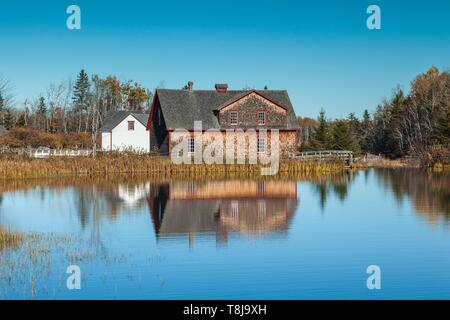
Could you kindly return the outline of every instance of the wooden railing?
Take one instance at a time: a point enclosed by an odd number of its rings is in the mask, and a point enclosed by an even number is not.
[[[346,166],[351,167],[353,163],[353,152],[345,150],[328,150],[324,151],[316,151],[298,152],[289,154],[289,158],[292,159],[304,161],[322,161],[334,159],[340,159],[346,162]]]

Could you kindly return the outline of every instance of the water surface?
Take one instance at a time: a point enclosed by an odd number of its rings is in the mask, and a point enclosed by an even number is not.
[[[81,299],[267,299],[355,298],[368,299],[393,298],[450,298],[450,179],[448,175],[429,173],[417,170],[373,170],[327,177],[299,180],[279,180],[157,181],[137,179],[115,182],[80,180],[12,181],[0,183],[0,226],[31,235],[21,246],[0,250],[0,298]],[[78,264],[82,271],[82,290],[68,290],[66,286],[66,269],[71,264]],[[380,266],[382,273],[382,290],[368,290],[366,268],[374,264]]]

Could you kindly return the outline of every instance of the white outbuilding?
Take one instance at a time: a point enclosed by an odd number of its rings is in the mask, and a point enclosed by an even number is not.
[[[101,129],[101,149],[104,151],[123,151],[128,150],[138,152],[150,152],[150,132],[146,130],[149,114],[137,112],[123,111],[118,111],[108,114]]]

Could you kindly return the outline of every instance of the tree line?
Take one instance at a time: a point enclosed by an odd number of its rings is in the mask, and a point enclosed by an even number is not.
[[[135,81],[120,81],[116,76],[110,75],[104,78],[94,74],[90,78],[85,70],[81,70],[75,82],[65,81],[55,84],[50,84],[45,93],[33,101],[26,98],[22,106],[15,107],[9,82],[0,78],[0,125],[9,130],[14,128],[13,133],[17,131],[22,135],[27,134],[25,129],[34,130],[35,135],[41,131],[41,136],[48,138],[50,134],[65,136],[76,133],[80,136],[87,135],[91,137],[90,145],[94,146],[101,126],[108,113],[112,111],[124,110],[148,112],[153,97],[151,91]],[[84,144],[86,143],[86,139],[82,137]]]
[[[371,115],[366,109],[360,120],[353,112],[345,119],[327,120],[325,111],[322,109],[317,119],[303,118],[298,118],[301,129],[302,150],[340,150],[344,149],[353,151],[357,154],[368,153],[381,154],[393,159],[408,156],[417,157],[426,164],[438,163],[450,163],[450,75],[448,71],[440,72],[437,68],[433,67],[424,73],[419,75],[413,80],[408,95],[400,88],[395,89],[391,97],[383,101]]]
[[[380,154],[393,158],[408,156],[418,157],[426,163],[437,162],[449,163],[450,154],[450,75],[448,71],[440,72],[437,68],[433,67],[424,73],[417,76],[411,83],[409,93],[405,93],[402,89],[396,88],[390,98],[383,101],[371,115],[366,109],[359,119],[355,113],[350,113],[346,119],[327,120],[325,110],[321,111],[317,119],[298,117],[302,144],[301,150],[351,150],[357,154],[369,153]],[[149,110],[153,94],[139,83],[132,81],[123,82],[113,75],[102,78],[95,74],[89,77],[85,70],[80,70],[75,83],[68,81],[50,85],[45,92],[33,101],[26,99],[20,108],[15,107],[8,81],[0,79],[0,124],[10,131],[10,140],[2,143],[13,146],[48,145],[57,147],[74,146],[95,146],[99,130],[108,112],[120,110]],[[61,137],[50,142],[57,134]],[[42,141],[32,137],[40,136]]]

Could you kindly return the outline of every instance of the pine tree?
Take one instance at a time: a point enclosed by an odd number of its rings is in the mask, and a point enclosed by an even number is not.
[[[360,142],[361,150],[365,153],[369,152],[373,150],[373,124],[369,113],[367,109],[366,109],[363,114],[363,119],[361,123],[361,137]]]
[[[7,130],[11,129],[14,125],[14,117],[12,112],[8,107],[5,112],[4,119],[4,126]]]
[[[1,91],[0,93],[0,112],[2,112],[5,106],[5,104]]]
[[[0,94],[0,125],[4,125],[4,116],[5,102],[3,98],[1,91]]]
[[[351,112],[348,117],[349,123],[349,127],[351,131],[354,135],[358,137],[360,133],[361,128],[360,127],[360,123],[358,118],[356,117],[354,112]]]
[[[89,91],[90,87],[89,80],[87,73],[82,69],[79,74],[76,82],[74,88],[74,93],[72,98],[74,106],[75,111],[78,115],[78,130],[80,133],[83,119],[83,113],[88,111],[89,99]]]
[[[352,151],[357,155],[360,151],[359,145],[355,135],[353,135],[351,131],[350,126],[347,121],[341,120],[336,121],[331,131],[331,148],[334,150],[348,150]]]
[[[47,110],[45,99],[45,98],[41,96],[39,99],[39,102],[38,107],[36,113],[37,117],[38,125],[40,129],[46,130]]]
[[[328,124],[326,118],[325,111],[322,109],[319,114],[318,121],[318,125],[314,133],[314,137],[313,144],[314,148],[319,150],[323,150],[328,147],[329,141],[329,131]]]
[[[400,157],[406,153],[406,146],[403,137],[402,122],[404,118],[404,113],[406,98],[402,90],[397,88],[391,101],[388,108],[389,116],[388,126],[386,128],[385,148],[386,147],[385,153],[394,158]]]
[[[448,110],[438,119],[434,129],[433,135],[432,136],[434,141],[439,144],[449,145],[450,143],[450,109],[446,109]]]
[[[25,114],[23,113],[21,113],[17,120],[15,125],[19,127],[23,127],[26,126]]]

